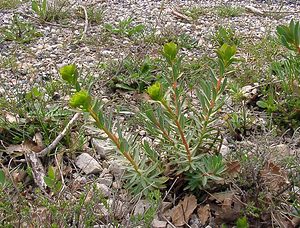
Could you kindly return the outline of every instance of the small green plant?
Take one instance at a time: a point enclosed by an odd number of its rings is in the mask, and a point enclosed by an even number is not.
[[[249,228],[249,225],[246,217],[241,217],[243,218],[239,218],[236,223],[236,227],[239,228]]]
[[[18,16],[20,15],[15,14],[12,21],[11,25],[4,28],[0,30],[1,32],[1,38],[2,40],[11,41],[15,41],[19,43],[28,43],[35,39],[36,38],[41,36],[43,35],[34,28],[31,24],[23,20]]]
[[[221,17],[236,17],[240,16],[244,13],[244,9],[241,7],[225,6],[220,6],[216,8],[217,15]]]
[[[232,82],[228,85],[228,89],[231,96],[233,100],[233,101],[238,102],[242,101],[243,99],[244,101],[244,93],[241,88],[243,87],[237,82],[234,81]]]
[[[100,23],[103,21],[104,14],[104,10],[101,8],[100,8],[91,7],[87,9],[87,13],[90,24],[91,23],[99,24]]]
[[[300,29],[299,20],[298,22],[294,22],[293,18],[288,25],[283,25],[277,26],[277,31],[278,35],[281,40],[282,44],[287,48],[299,54],[300,54]]]
[[[61,190],[62,186],[62,182],[58,180],[56,173],[54,169],[54,167],[50,166],[49,165],[48,170],[47,176],[44,177],[44,180],[46,184],[54,193],[58,193]]]
[[[241,110],[238,112],[234,112],[228,115],[225,119],[227,123],[227,125],[231,134],[235,139],[240,140],[242,139],[241,135],[244,136],[246,136],[246,131],[250,129],[254,121],[253,120],[250,116],[245,104],[243,102]]]
[[[239,39],[236,35],[234,31],[230,28],[226,28],[222,26],[219,26],[217,30],[214,36],[213,35],[213,40],[218,43],[219,46],[221,46],[225,43],[229,44],[230,45],[236,45],[236,46],[240,44],[240,40]]]
[[[14,54],[11,55],[6,57],[0,57],[0,67],[4,69],[9,69],[13,72],[16,72],[18,67],[16,55]]]
[[[176,37],[178,38],[172,41],[176,43],[180,46],[179,47],[188,49],[189,50],[193,49],[193,48],[197,47],[197,40],[192,37],[189,35],[185,33],[183,33]]]
[[[112,80],[111,87],[113,88],[117,88],[132,91],[136,91],[141,92],[145,90],[150,84],[159,79],[159,76],[154,75],[152,72],[158,68],[158,60],[147,57],[142,60],[135,58],[131,56],[127,56],[124,60],[123,59],[120,65],[116,67],[114,64],[108,69],[109,73],[115,75]]]
[[[270,67],[270,72],[276,76],[278,81],[277,85],[272,85],[268,87],[265,98],[257,102],[257,105],[262,108],[266,109],[269,114],[275,113],[275,122],[282,126],[294,129],[298,127],[300,123],[300,103],[299,99],[300,93],[300,79],[299,75],[300,71],[300,53],[299,49],[300,45],[300,29],[299,22],[294,22],[292,19],[289,25],[281,25],[277,27],[277,34],[283,46],[292,51],[293,52],[285,54],[285,59],[273,62]]]
[[[2,1],[0,1],[0,9],[14,9],[22,3],[22,1],[20,0],[12,0],[8,1],[4,0]]]
[[[211,180],[217,180],[225,170],[220,156],[212,155],[217,152],[219,143],[218,131],[214,125],[216,117],[224,102],[223,94],[226,84],[225,71],[235,60],[236,48],[225,44],[218,50],[219,77],[212,71],[209,79],[201,80],[200,87],[195,93],[199,102],[199,108],[194,108],[188,102],[183,82],[180,82],[182,57],[178,54],[179,48],[174,42],[164,44],[162,54],[169,66],[168,75],[161,82],[157,82],[150,86],[147,90],[153,104],[145,103],[140,113],[140,117],[149,134],[160,140],[160,148],[155,148],[146,141],[142,142],[137,142],[134,135],[124,136],[120,126],[114,129],[111,117],[106,117],[103,111],[103,104],[91,97],[88,91],[80,88],[79,83],[75,74],[67,70],[70,66],[63,67],[60,71],[72,73],[63,76],[66,81],[76,87],[76,93],[71,97],[70,102],[71,107],[79,109],[90,114],[95,121],[95,125],[104,131],[114,144],[122,157],[119,157],[126,167],[126,173],[124,177],[126,181],[125,186],[135,194],[140,193],[146,194],[152,189],[161,189],[165,187],[165,183],[171,176],[183,174],[184,178],[188,183],[187,188],[196,189],[195,183],[202,184],[197,188],[201,188]],[[163,175],[166,167],[166,162],[175,167],[174,171],[167,176]],[[187,115],[187,109],[194,115]]]
[[[194,20],[195,21],[199,19],[199,18],[205,14],[206,14],[207,10],[205,8],[197,6],[192,6],[194,7],[189,7],[183,8],[183,13]]]
[[[130,37],[137,36],[142,34],[145,28],[145,27],[143,24],[133,25],[134,20],[132,19],[134,18],[129,17],[129,18],[122,20],[121,20],[115,25],[109,24],[105,24],[105,29],[110,32],[117,35],[121,36],[125,36]]]
[[[31,7],[32,9],[41,19],[45,20],[47,16],[47,0],[32,0],[31,3]]]
[[[0,187],[3,188],[7,182],[5,175],[5,173],[1,168],[0,173]]]
[[[15,144],[19,144],[26,140],[31,140],[36,132],[41,132],[44,139],[44,143],[47,144],[51,143],[60,131],[63,124],[70,115],[70,111],[65,110],[47,93],[41,88],[34,87],[24,95],[20,95],[16,101],[4,101],[0,104],[2,108],[0,112],[0,128],[5,129],[0,136],[0,140],[4,140],[6,143]],[[5,110],[10,110],[14,115],[21,119],[21,121],[11,122],[5,120]]]
[[[275,112],[278,111],[278,105],[276,100],[277,100],[274,95],[274,90],[270,89],[268,92],[267,97],[267,99],[258,101],[257,104],[260,108],[266,109],[266,111],[270,114]]]
[[[36,13],[41,21],[57,21],[60,19],[66,18],[68,14],[68,13],[67,9],[65,9],[68,3],[68,0],[55,0],[49,4],[48,0],[31,0],[31,6],[32,10]]]
[[[202,171],[198,173],[195,172],[187,174],[188,186],[185,188],[192,190],[192,191],[199,188],[199,186],[206,187],[210,187],[212,186],[207,186],[209,181],[218,181],[222,180],[221,176],[225,173],[226,169],[226,167],[224,163],[221,155],[215,155],[211,156],[205,156],[203,159],[203,166],[198,168]]]
[[[150,205],[147,209],[143,214],[139,214],[131,217],[131,221],[134,225],[139,226],[143,225],[143,227],[151,228],[151,223],[155,217],[155,216],[157,213],[159,206],[161,202],[161,194],[159,190],[155,190],[151,192],[150,192],[146,195],[146,199],[147,201]]]

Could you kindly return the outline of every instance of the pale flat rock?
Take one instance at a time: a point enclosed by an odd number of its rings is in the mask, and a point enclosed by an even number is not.
[[[112,193],[109,187],[103,184],[101,184],[97,183],[96,185],[97,189],[101,192],[104,197],[111,197],[112,195]]]
[[[113,175],[116,179],[120,179],[123,176],[124,172],[124,168],[123,166],[122,168],[120,163],[116,161],[112,161],[111,163],[110,161],[110,165],[109,168],[108,168],[111,174],[113,174]]]
[[[102,140],[94,138],[91,141],[92,144],[97,153],[98,154],[99,154],[102,159],[105,159],[107,156],[107,154],[112,153],[114,150],[114,148],[111,143],[110,140]]]
[[[155,228],[165,228],[167,226],[167,222],[166,221],[162,221],[155,219],[152,221],[152,227]]]
[[[101,172],[103,170],[101,166],[92,156],[87,153],[83,153],[77,157],[75,163],[77,167],[81,169],[84,173],[88,174],[97,173]]]

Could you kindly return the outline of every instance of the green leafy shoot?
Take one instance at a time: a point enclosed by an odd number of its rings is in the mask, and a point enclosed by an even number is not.
[[[225,67],[226,68],[233,63],[237,61],[237,57],[236,59],[235,56],[237,49],[235,45],[231,46],[225,43],[216,51],[218,57],[220,68],[220,74],[223,75],[224,75],[225,71]]]
[[[77,68],[75,64],[69,64],[71,65],[67,65],[60,68],[59,72],[62,77],[62,79],[69,83],[71,85],[75,87],[77,91],[80,91],[80,86],[78,82],[78,78],[79,74]]]
[[[71,97],[70,102],[69,101],[71,107],[76,108],[80,108],[86,111],[88,111],[91,106],[92,102],[92,99],[88,92],[86,90],[82,90],[78,92],[77,92]]]
[[[48,175],[44,177],[44,180],[46,184],[53,192],[57,193],[61,190],[62,186],[62,182],[57,179],[54,168],[55,167],[49,166],[48,171]]]
[[[163,52],[162,53],[164,57],[165,57],[169,64],[170,64],[175,61],[176,57],[176,56],[178,52],[177,44],[173,43],[175,42],[172,42],[165,44],[163,48]]]
[[[0,172],[0,186],[3,187],[6,183],[7,182],[6,179],[4,171],[1,169]]]
[[[164,96],[162,87],[161,83],[157,82],[156,83],[152,85],[149,87],[148,87],[147,91],[151,99],[155,101],[162,101]]]
[[[45,20],[47,16],[47,0],[43,0],[39,1],[35,0],[31,0],[31,7],[34,12],[43,20]]]
[[[246,217],[241,217],[243,218],[239,218],[236,223],[236,227],[239,228],[249,228],[249,225]]]
[[[281,40],[282,44],[287,48],[291,50],[296,52],[296,53],[300,54],[300,29],[299,20],[298,22],[294,22],[293,18],[288,25],[283,25],[277,26],[277,32],[278,36]]]

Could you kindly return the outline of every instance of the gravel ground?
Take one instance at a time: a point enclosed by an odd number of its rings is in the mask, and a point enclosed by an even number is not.
[[[125,1],[75,1],[71,4],[73,12],[78,11],[80,4],[87,7],[91,5],[104,10],[104,17],[102,22],[98,24],[89,24],[87,32],[82,42],[78,42],[81,36],[85,23],[84,18],[80,17],[74,12],[64,25],[53,23],[40,24],[36,19],[36,15],[31,11],[30,3],[24,3],[16,10],[0,10],[0,19],[1,27],[7,26],[11,21],[13,14],[17,12],[21,14],[24,19],[31,22],[42,36],[27,44],[19,44],[15,42],[7,41],[0,43],[1,50],[0,57],[0,96],[13,96],[18,91],[25,91],[35,85],[42,85],[47,81],[58,78],[57,68],[65,64],[74,62],[87,71],[92,72],[96,78],[101,78],[101,70],[97,67],[100,62],[116,59],[122,59],[130,53],[156,55],[158,47],[148,45],[141,41],[131,40],[127,38],[120,38],[114,35],[104,36],[104,23],[112,23],[132,16],[135,23],[143,23],[149,32],[153,26],[157,28],[156,34],[162,34],[166,29],[183,34],[187,34],[198,42],[198,47],[191,50],[182,50],[190,57],[198,57],[213,47],[208,38],[216,31],[216,25],[230,26],[240,35],[247,37],[260,38],[268,32],[274,32],[276,25],[287,22],[292,18],[299,18],[300,1],[214,1],[205,0],[183,1],[127,0]],[[211,8],[224,5],[230,5],[243,7],[252,6],[263,11],[284,11],[284,16],[279,19],[269,16],[260,16],[247,11],[238,17],[220,18]],[[199,17],[198,21],[185,21],[171,13],[173,8],[179,11],[185,7],[191,7],[196,6],[207,8],[208,12]],[[14,60],[12,65],[4,64],[12,56]]]

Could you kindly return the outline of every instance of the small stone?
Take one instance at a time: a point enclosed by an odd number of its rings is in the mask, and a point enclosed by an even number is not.
[[[147,134],[145,130],[140,130],[139,133],[140,136],[146,136],[146,134]]]
[[[98,154],[99,154],[102,159],[105,159],[107,154],[112,152],[114,151],[114,147],[111,144],[109,140],[101,140],[94,138],[93,138],[91,142],[97,153]]]
[[[98,179],[98,183],[103,184],[109,187],[112,185],[113,181],[113,176],[111,174],[107,174],[103,177]]]
[[[102,171],[103,170],[100,164],[91,156],[87,153],[83,153],[77,157],[75,162],[76,166],[80,168],[84,173],[89,174],[94,173],[98,173]]]
[[[257,88],[254,87],[250,85],[248,85],[243,87],[242,86],[241,90],[243,94],[243,95],[246,99],[251,100],[256,96],[257,96],[258,92]]]
[[[152,227],[155,228],[165,228],[167,226],[167,222],[165,221],[161,221],[157,219],[154,219],[152,222]]]
[[[228,146],[224,145],[222,145],[220,151],[221,155],[225,157],[229,154],[230,150]]]
[[[101,54],[105,55],[109,55],[107,56],[112,55],[115,53],[113,51],[105,50],[104,49],[101,53]]]
[[[147,211],[150,206],[150,203],[148,201],[144,200],[140,200],[136,203],[133,214],[136,216],[138,215],[142,215]]]
[[[102,193],[104,197],[109,197],[113,194],[112,193],[109,187],[103,184],[97,183],[96,182],[96,186],[98,190]]]
[[[120,181],[116,181],[112,183],[112,187],[115,189],[121,189],[122,187],[122,183]]]
[[[4,95],[5,93],[5,89],[1,87],[0,88],[0,95]]]
[[[124,172],[124,168],[121,167],[120,163],[116,162],[117,161],[112,161],[110,164],[109,169],[110,173],[114,175],[115,178],[120,179],[122,176]]]

